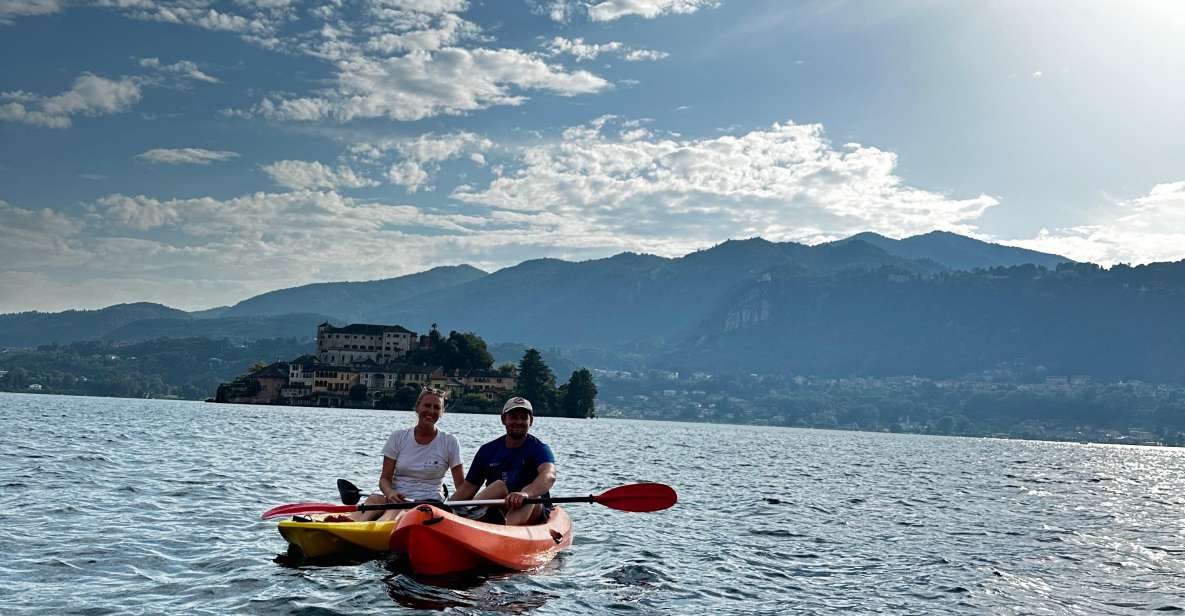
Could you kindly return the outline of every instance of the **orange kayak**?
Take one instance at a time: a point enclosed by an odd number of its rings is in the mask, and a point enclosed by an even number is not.
[[[461,517],[430,505],[422,505],[408,511],[401,517],[390,539],[390,549],[394,552],[406,554],[412,571],[422,575],[440,575],[464,571],[484,566],[493,566],[522,571],[538,568],[551,560],[557,552],[570,546],[572,541],[572,526],[570,518],[562,508],[554,507],[545,523],[529,526],[508,526],[481,522]]]

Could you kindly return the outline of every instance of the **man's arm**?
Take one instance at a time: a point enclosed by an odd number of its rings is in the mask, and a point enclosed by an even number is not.
[[[546,493],[554,486],[556,479],[556,467],[554,463],[546,462],[539,465],[536,479],[519,491],[511,493],[506,497],[506,505],[512,510],[522,506],[522,501],[527,498],[537,497]]]

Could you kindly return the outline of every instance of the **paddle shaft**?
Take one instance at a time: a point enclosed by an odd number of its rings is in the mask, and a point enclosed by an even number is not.
[[[657,483],[638,483],[615,487],[598,495],[563,497],[536,497],[523,499],[523,504],[596,503],[616,510],[635,512],[653,512],[669,508],[677,502],[677,495],[671,487]],[[410,509],[423,505],[450,506],[491,505],[505,505],[505,499],[486,499],[482,500],[450,501],[445,502],[424,500],[398,503],[331,505],[319,503],[298,503],[278,506],[264,513],[263,519],[313,513],[349,513],[353,512]]]
[[[356,511],[370,511],[404,509],[409,509],[423,504],[436,505],[442,504],[437,501],[411,501],[402,503],[364,504],[356,505]],[[549,498],[537,497],[523,499],[523,504],[587,503],[596,502],[596,496],[589,495],[578,497],[553,497]],[[472,506],[501,505],[505,504],[505,499],[488,499],[457,501],[445,501],[443,505],[454,506]]]

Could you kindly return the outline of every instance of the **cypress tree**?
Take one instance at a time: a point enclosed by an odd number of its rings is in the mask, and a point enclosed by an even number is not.
[[[598,393],[590,371],[583,368],[572,373],[569,382],[560,388],[563,393],[562,400],[562,412],[565,417],[588,418],[595,417],[595,398]]]
[[[545,364],[538,350],[531,347],[524,354],[518,368],[519,373],[516,386],[515,395],[528,399],[532,404],[536,415],[550,415],[555,408],[555,378],[549,367]]]

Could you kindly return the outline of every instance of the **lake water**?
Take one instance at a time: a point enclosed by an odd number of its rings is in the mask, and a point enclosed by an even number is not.
[[[575,544],[541,571],[436,581],[411,578],[398,564],[381,560],[343,566],[294,568],[275,560],[287,547],[272,523],[258,520],[261,511],[284,502],[335,499],[338,476],[368,487],[378,479],[381,447],[390,431],[413,424],[410,412],[235,406],[182,402],[0,394],[0,614],[393,614],[445,609],[458,613],[622,614],[828,614],[841,613],[1132,614],[1185,609],[1185,450],[614,420],[539,419],[533,431],[556,450],[561,477],[553,495],[582,495],[637,481],[668,482],[681,494],[676,508],[651,514],[617,512],[595,504],[568,506],[575,528]],[[440,425],[459,436],[465,458],[502,431],[495,416],[449,415]]]

